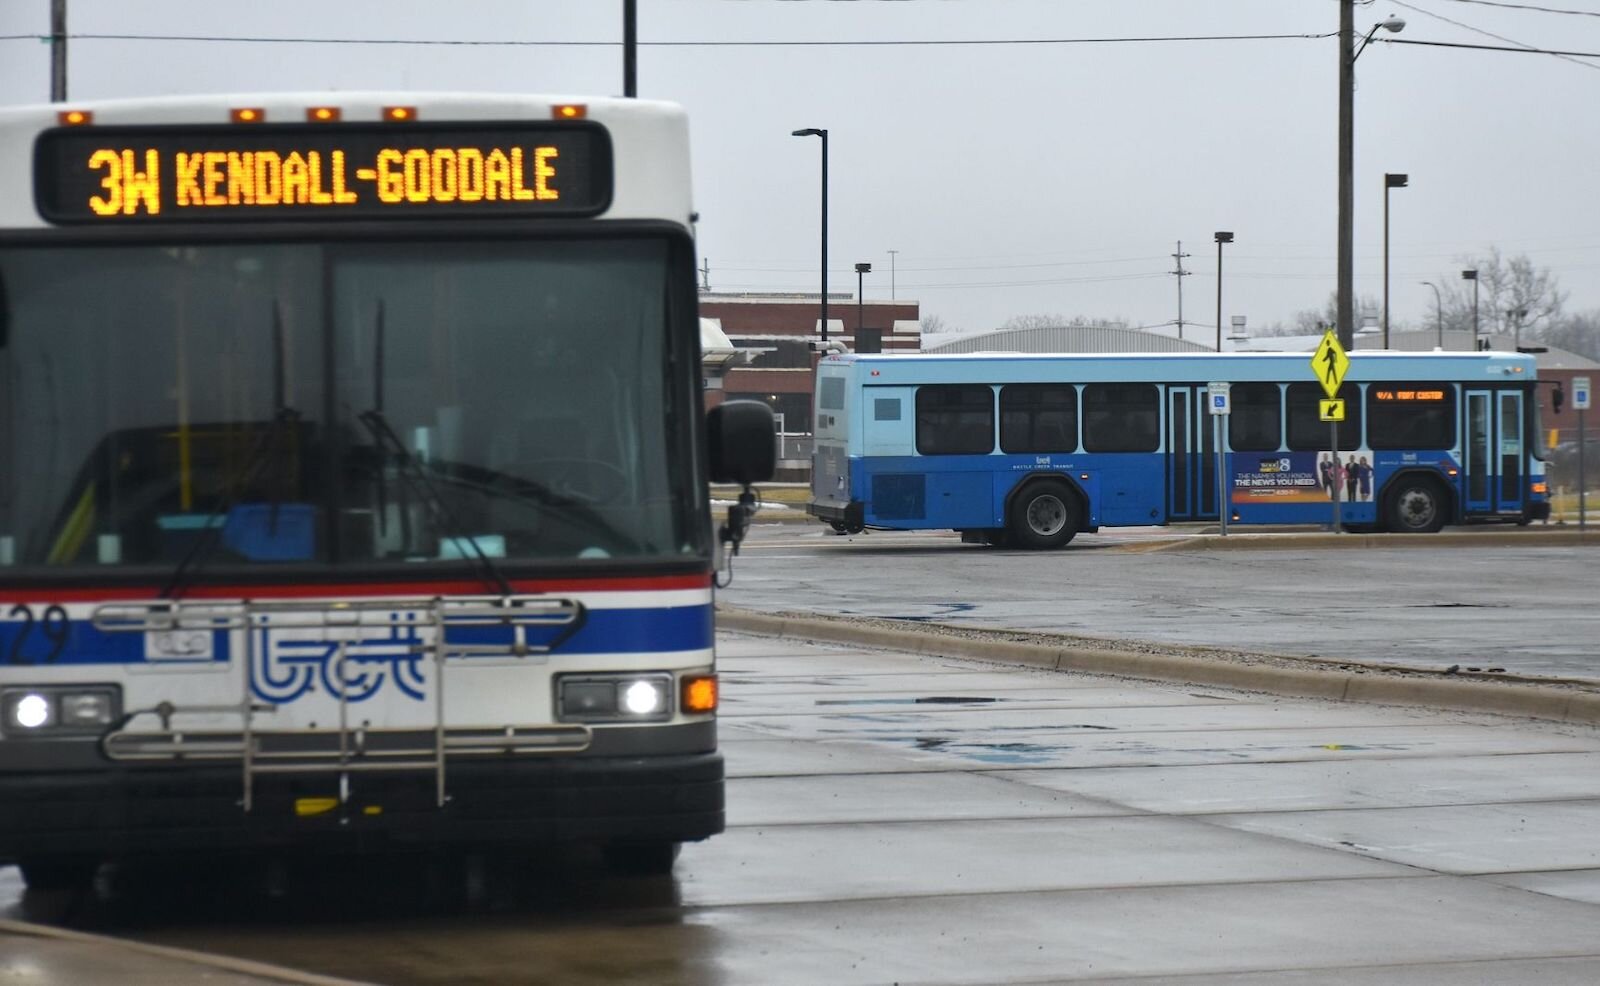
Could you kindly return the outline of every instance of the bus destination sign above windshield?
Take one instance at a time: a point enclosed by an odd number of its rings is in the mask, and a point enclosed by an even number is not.
[[[453,217],[491,215],[571,217],[594,216],[611,204],[612,158],[608,132],[592,121],[465,124],[111,127],[63,127],[42,133],[35,148],[35,199],[42,218],[57,224],[142,223],[287,219],[320,221],[385,217]]]

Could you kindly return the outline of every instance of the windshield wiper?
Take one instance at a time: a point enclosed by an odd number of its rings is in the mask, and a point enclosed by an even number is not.
[[[284,360],[284,339],[281,310],[278,300],[274,299],[272,309],[272,334],[274,365],[273,388],[274,414],[267,428],[238,471],[224,486],[222,496],[203,521],[199,535],[169,577],[160,594],[161,599],[176,599],[210,558],[222,537],[222,526],[217,520],[226,516],[238,503],[244,491],[250,489],[276,449],[281,435],[296,432],[301,416],[299,411],[287,405]],[[270,524],[275,527],[277,519],[277,502],[273,501]]]
[[[395,454],[401,478],[415,484],[415,490],[440,530],[456,532],[464,530],[439,493],[428,472],[398,437],[383,410],[383,360],[385,325],[385,307],[381,299],[378,304],[375,328],[373,407],[357,415],[357,419],[367,430],[380,453],[387,450]],[[467,543],[487,582],[507,597],[514,594],[508,581],[483,549],[476,536],[446,533],[441,540]],[[383,483],[383,467],[380,459],[378,478],[380,503],[379,518],[386,512],[386,495]],[[409,544],[409,530],[403,527],[405,543]],[[406,510],[400,510],[402,524],[406,524]]]

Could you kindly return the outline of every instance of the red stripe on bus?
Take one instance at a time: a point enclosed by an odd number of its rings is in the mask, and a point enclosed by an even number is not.
[[[181,598],[198,599],[418,596],[485,596],[497,594],[480,580],[442,582],[383,582],[271,585],[220,585],[190,586]],[[708,574],[580,579],[509,580],[513,593],[637,591],[662,591],[710,588],[712,577]],[[0,603],[33,602],[90,602],[114,599],[157,599],[161,588],[154,586],[135,587],[58,587],[30,589],[0,588]]]

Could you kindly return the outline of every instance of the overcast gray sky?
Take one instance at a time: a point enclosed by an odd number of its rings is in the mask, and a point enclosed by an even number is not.
[[[1183,319],[1208,339],[1216,308],[1216,229],[1236,233],[1223,259],[1223,319],[1239,313],[1261,328],[1326,303],[1336,275],[1337,38],[1338,0],[639,0],[639,95],[681,102],[691,115],[701,250],[715,290],[816,290],[820,142],[789,135],[804,126],[830,130],[830,290],[855,291],[854,262],[872,262],[866,297],[896,295],[966,331],[993,328],[1012,316],[1049,313],[1157,325],[1177,319],[1176,241],[1184,242]],[[1498,249],[1550,270],[1570,294],[1568,310],[1600,308],[1599,126],[1600,60],[1373,42],[1357,62],[1355,280],[1358,297],[1382,298],[1384,172],[1408,172],[1411,187],[1390,192],[1391,313],[1395,325],[1431,325],[1433,296],[1423,279],[1459,291],[1459,258]],[[291,89],[429,89],[621,94],[621,0],[279,0],[261,4],[207,0],[69,0],[71,33],[458,41],[591,42],[595,44],[491,47],[82,39],[71,42],[69,96],[76,98]],[[1373,0],[1356,6],[1358,34],[1394,13],[1409,22],[1397,39],[1600,52],[1600,4],[1592,0]],[[49,47],[36,40],[0,40],[0,103],[44,102],[49,94]],[[47,34],[49,0],[0,0],[0,36]],[[1299,35],[1253,40],[1111,41],[1103,39]],[[982,44],[859,44],[938,41],[1055,42]],[[773,45],[782,42],[858,42],[823,46]]]

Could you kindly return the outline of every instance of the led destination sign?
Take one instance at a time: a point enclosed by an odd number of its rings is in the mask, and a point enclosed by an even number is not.
[[[566,217],[596,215],[608,206],[612,189],[611,148],[605,129],[592,122],[332,126],[326,125],[132,128],[112,127],[62,128],[41,134],[35,150],[35,198],[41,216],[54,223],[241,221],[267,218],[311,220],[388,216],[537,215]]]
[[[1445,398],[1445,392],[1440,389],[1374,389],[1373,394],[1376,401],[1383,402],[1442,402]]]

